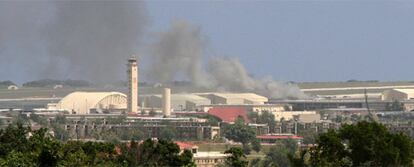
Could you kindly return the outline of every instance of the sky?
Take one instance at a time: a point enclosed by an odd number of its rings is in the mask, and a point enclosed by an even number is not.
[[[0,80],[11,80],[19,84],[32,80],[45,78],[60,79],[85,79],[100,82],[125,79],[125,61],[132,53],[147,54],[145,47],[155,40],[154,36],[169,33],[174,22],[185,23],[188,29],[196,32],[195,36],[198,41],[198,33],[202,35],[204,64],[213,57],[227,57],[237,60],[246,67],[248,73],[256,78],[265,78],[269,76],[278,81],[312,82],[317,81],[375,80],[388,81],[413,80],[412,65],[414,61],[414,1],[395,0],[391,1],[371,0],[357,0],[259,1],[236,0],[224,1],[162,0],[140,1],[30,1],[22,0],[12,1],[0,1]],[[144,58],[141,65],[144,67],[152,64],[146,63]],[[194,35],[190,30],[187,35]]]
[[[412,64],[414,60],[414,1],[322,1],[148,1],[147,6],[151,20],[152,29],[162,31],[174,20],[185,20],[200,27],[203,34],[207,40],[207,56],[225,56],[239,59],[246,67],[251,75],[259,77],[270,75],[276,80],[287,81],[344,81],[352,79],[363,80],[376,80],[387,81],[412,80]]]

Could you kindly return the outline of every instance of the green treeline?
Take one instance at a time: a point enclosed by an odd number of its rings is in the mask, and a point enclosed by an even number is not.
[[[234,164],[240,164],[234,166],[269,167],[285,167],[289,166],[296,167],[409,167],[414,166],[414,148],[413,139],[402,133],[391,133],[382,123],[362,121],[357,123],[348,125],[344,124],[339,130],[329,130],[328,132],[319,134],[315,139],[316,144],[307,148],[299,148],[297,144],[292,140],[287,140],[282,142],[278,142],[266,153],[265,157],[253,159],[247,164],[243,160],[243,156],[235,156]]]
[[[307,150],[303,150],[295,156],[293,155],[289,155],[291,160],[292,166],[309,167],[318,166],[335,167],[340,166],[345,167],[350,166],[361,167],[359,166],[386,167],[392,167],[413,166],[414,155],[413,140],[405,134],[399,133],[392,133],[383,125],[379,123],[362,121],[351,125],[344,125],[337,131],[331,130],[326,133],[320,134],[316,141],[317,145]]]
[[[6,129],[0,129],[0,166],[18,167],[45,166],[106,166],[110,167],[115,166],[189,166],[195,166],[193,160],[193,154],[187,150],[180,154],[180,149],[175,143],[169,140],[159,140],[155,141],[150,139],[145,140],[140,143],[133,141],[127,143],[115,144],[107,142],[92,142],[72,141],[62,142],[54,138],[48,133],[47,129],[31,130],[30,127],[24,127],[20,124],[8,126]]]

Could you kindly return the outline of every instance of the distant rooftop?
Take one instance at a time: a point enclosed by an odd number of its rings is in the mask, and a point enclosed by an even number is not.
[[[220,119],[224,122],[234,122],[238,119],[237,118],[241,117],[243,118],[245,122],[249,123],[250,121],[248,118],[247,113],[245,108],[241,107],[213,107],[215,108],[211,108],[208,112],[209,114],[214,116]]]

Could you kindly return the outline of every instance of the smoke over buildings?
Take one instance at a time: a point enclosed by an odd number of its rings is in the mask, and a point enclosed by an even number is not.
[[[146,30],[149,20],[145,6],[141,1],[51,1],[29,2],[1,2],[0,9],[0,64],[1,68],[0,75],[10,77],[5,79],[20,82],[29,80],[46,78],[57,79],[82,79],[99,83],[121,80],[126,77],[124,61],[132,54],[137,52],[140,57],[144,56],[149,62],[146,77],[152,81],[159,82],[165,82],[182,79],[191,81],[196,87],[232,91],[246,92],[251,91],[275,98],[292,97],[300,97],[304,96],[296,86],[277,82],[269,78],[256,79],[250,76],[242,64],[236,59],[216,57],[208,60],[205,53],[206,40],[202,33],[200,28],[183,21],[172,22],[170,29],[164,32],[157,32],[153,43],[147,44],[142,44],[146,36]],[[139,45],[149,52],[145,54],[139,51]]]
[[[169,31],[159,33],[158,39],[151,46],[151,57],[152,63],[150,71],[151,79],[161,82],[170,81],[176,77],[183,76],[191,81],[196,86],[226,91],[247,92],[255,92],[273,98],[304,98],[305,96],[296,85],[289,84],[275,81],[269,77],[257,79],[249,75],[245,68],[237,59],[214,57],[207,61],[207,64],[203,64],[205,49],[205,40],[200,32],[200,28],[183,21],[173,22]]]
[[[148,20],[143,2],[133,1],[52,1],[30,2],[9,2],[1,2],[0,9],[0,59],[0,65],[5,71],[0,76],[5,76],[9,73],[15,76],[22,76],[26,79],[51,78],[58,79],[77,78],[102,82],[124,78],[125,74],[124,70],[125,66],[124,61],[133,53],[137,51],[139,43]]]
[[[245,68],[237,59],[225,58],[214,58],[210,60],[208,66],[209,74],[211,77],[209,81],[214,83],[209,84],[223,90],[229,91],[244,92],[253,92],[270,97],[279,99],[280,98],[306,98],[305,94],[295,85],[287,83],[280,82],[273,80],[270,76],[262,78],[257,79],[248,74],[247,70]]]
[[[171,81],[178,77],[191,80],[195,84],[205,86],[204,83],[206,75],[203,69],[202,65],[204,46],[205,42],[200,31],[200,27],[193,26],[184,21],[173,22],[169,30],[165,32],[161,32],[157,34],[155,42],[149,46],[150,53],[149,54],[150,58],[149,59],[152,64],[149,69],[148,76],[152,81],[163,82]]]

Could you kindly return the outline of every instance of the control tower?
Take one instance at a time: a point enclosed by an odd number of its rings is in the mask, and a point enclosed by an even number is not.
[[[137,60],[135,56],[134,55],[129,59],[128,60],[127,68],[128,84],[128,97],[127,112],[138,112],[137,105],[138,107],[138,69]]]

